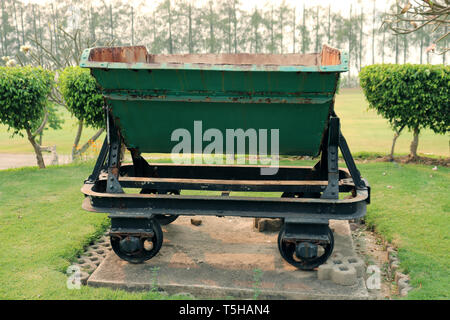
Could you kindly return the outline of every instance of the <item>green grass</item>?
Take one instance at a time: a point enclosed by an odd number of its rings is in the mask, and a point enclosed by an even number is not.
[[[78,123],[65,108],[59,106],[59,113],[64,121],[60,130],[55,130],[51,129],[45,130],[43,137],[43,146],[49,146],[56,145],[58,154],[71,154],[71,152],[74,140],[78,127]],[[11,138],[11,132],[8,132],[7,127],[3,125],[0,125],[0,153],[34,153],[32,146],[26,137],[21,137],[17,135]],[[84,127],[82,134],[80,144],[83,144],[94,135],[97,130]],[[100,143],[104,140],[104,133],[97,141]]]
[[[83,180],[89,173],[93,165],[89,163],[47,168],[43,170],[28,168],[0,171],[0,241],[1,245],[0,256],[0,299],[163,299],[168,298],[157,293],[131,293],[119,290],[99,289],[83,286],[78,290],[69,290],[66,286],[67,277],[65,270],[89,242],[103,231],[109,223],[106,214],[92,214],[81,209],[80,205],[83,198],[80,189]]]
[[[361,90],[362,89],[341,89],[336,98],[335,110],[341,121],[341,128],[352,152],[375,152],[389,155],[392,142],[393,132],[389,126],[387,121],[380,116],[372,109],[368,110],[368,104]],[[419,145],[418,152],[424,154],[429,154],[450,157],[449,140],[449,136],[435,134],[430,130],[423,130],[419,137]],[[412,133],[405,129],[397,140],[395,151],[396,154],[409,154],[409,147],[412,140]]]
[[[450,299],[450,257],[449,253],[450,245],[450,200],[449,196],[450,169],[441,167],[436,171],[432,171],[432,166],[412,165],[400,165],[389,163],[371,163],[358,165],[363,175],[367,177],[373,189],[372,202],[368,207],[367,224],[374,226],[375,230],[398,247],[401,266],[411,277],[411,283],[416,289],[410,292],[408,298],[415,299]]]
[[[364,152],[376,153],[386,155],[390,150],[393,133],[386,120],[377,115],[375,111],[368,109],[368,104],[361,90],[362,89],[341,89],[339,93],[336,97],[336,111],[342,122],[342,130],[347,140],[352,151],[357,153]],[[60,112],[63,116],[65,122],[62,130],[46,130],[44,137],[43,145],[56,145],[58,153],[63,154],[70,154],[77,128],[76,122],[65,109],[61,108]],[[421,134],[419,140],[419,153],[430,155],[450,156],[449,141],[449,136],[435,134],[429,130],[424,130]],[[15,137],[11,140],[10,135],[5,126],[0,126],[0,153],[33,153],[33,148],[26,138]],[[412,139],[412,134],[405,129],[397,141],[396,154],[409,154],[409,146]],[[84,128],[81,142],[84,143],[94,134],[95,130]],[[103,141],[100,137],[98,141]]]
[[[84,212],[80,207],[83,197],[80,190],[83,179],[89,174],[94,163],[82,163],[65,166],[50,167],[45,170],[30,168],[0,171],[0,244],[0,298],[9,299],[144,299],[165,298],[155,293],[129,293],[125,291],[84,287],[80,290],[67,290],[66,285],[67,277],[64,272],[71,262],[94,237],[104,230],[108,223],[107,215]],[[423,299],[450,298],[449,245],[450,201],[448,195],[450,169],[439,167],[437,171],[431,170],[431,166],[413,165],[399,165],[391,163],[368,163],[358,165],[359,169],[372,185],[372,203],[368,207],[367,221],[384,237],[398,245],[401,265],[411,276],[411,283],[416,289],[410,292],[409,298]],[[284,161],[280,164],[305,165],[303,161]]]

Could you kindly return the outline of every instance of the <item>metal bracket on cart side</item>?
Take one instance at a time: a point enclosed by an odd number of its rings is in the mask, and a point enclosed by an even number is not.
[[[150,166],[146,160],[142,157],[140,152],[139,150],[134,148],[130,148],[129,150],[132,158],[134,172],[131,174],[134,174],[134,177],[150,177],[154,176],[152,168]]]
[[[108,143],[107,138],[106,136],[101,149],[92,173],[85,182],[86,183],[94,183],[98,180],[100,173],[104,166],[105,161],[108,153]]]
[[[360,172],[357,168],[347,143],[346,140],[342,134],[343,133],[340,133],[339,144],[339,146],[346,164],[356,188],[363,189],[367,187],[365,183],[361,178]]]
[[[153,230],[153,221],[152,217],[146,218],[140,218],[140,219],[125,217],[111,217],[111,224],[110,235],[134,235],[141,236],[152,237],[154,233]]]
[[[108,114],[109,121],[108,122],[109,144],[108,170],[108,174],[106,192],[111,193],[124,193],[124,192],[118,180],[120,164],[120,152],[121,142],[119,133],[110,114]]]
[[[293,223],[285,222],[285,233],[284,238],[288,240],[316,240],[320,241],[329,242],[328,233],[329,228],[328,227],[328,222],[324,223]]]
[[[328,135],[329,133],[328,142],[327,152],[328,176],[328,185],[322,194],[321,198],[328,199],[338,199],[339,193],[339,180],[338,157],[338,151],[340,134],[340,126],[338,117],[330,117]]]

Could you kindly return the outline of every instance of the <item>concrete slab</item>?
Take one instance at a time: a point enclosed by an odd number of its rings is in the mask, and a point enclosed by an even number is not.
[[[317,280],[317,271],[300,271],[288,264],[281,258],[277,246],[277,232],[262,233],[253,228],[253,219],[232,217],[204,217],[200,226],[195,226],[190,223],[190,217],[179,217],[173,224],[163,227],[164,241],[161,251],[152,259],[142,264],[131,264],[120,259],[112,252],[104,260],[88,280],[88,286],[117,288],[129,290],[162,290],[170,294],[189,293],[199,298],[220,298],[231,297],[239,299],[253,298],[256,294],[259,299],[368,299],[368,294],[363,278],[359,278],[357,284],[352,286],[337,285],[328,280]],[[338,252],[345,256],[355,255],[348,221],[331,221],[330,226],[334,230],[335,242],[334,253]]]

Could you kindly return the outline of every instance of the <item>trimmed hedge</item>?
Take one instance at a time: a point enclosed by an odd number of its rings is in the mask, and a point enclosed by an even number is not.
[[[66,103],[68,109],[78,120],[82,120],[85,125],[95,128],[100,128],[104,126],[104,113],[103,106],[104,104],[103,97],[100,90],[97,85],[96,81],[90,74],[90,70],[77,67],[66,67],[59,76],[58,85],[59,89]]]
[[[449,131],[450,119],[449,89],[450,85],[450,67],[442,65],[420,65],[406,64],[402,65],[390,64],[377,64],[364,67],[359,74],[361,86],[369,103],[369,107],[374,109],[390,123],[393,128],[397,131],[404,127],[418,133],[421,129],[428,128],[439,134],[444,134]]]
[[[43,119],[48,101],[48,97],[54,85],[54,73],[39,67],[24,66],[26,67],[0,67],[0,123],[4,124],[8,126],[8,130],[12,129],[14,134],[18,134],[22,130],[32,130]]]

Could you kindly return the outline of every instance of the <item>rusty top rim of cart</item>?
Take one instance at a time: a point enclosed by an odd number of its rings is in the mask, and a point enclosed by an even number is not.
[[[223,71],[296,71],[313,72],[317,71],[326,72],[343,72],[348,70],[348,55],[324,44],[320,53],[299,54],[295,53],[287,54],[251,54],[247,53],[231,54],[227,53],[217,54],[149,54],[145,46],[98,47],[87,49],[83,52],[80,63],[80,67],[111,69],[201,69]]]

